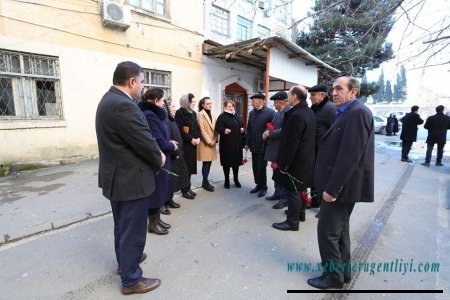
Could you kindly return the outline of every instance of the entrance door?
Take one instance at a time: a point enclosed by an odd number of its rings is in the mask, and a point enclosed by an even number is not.
[[[236,104],[236,112],[240,114],[242,117],[243,121],[246,126],[247,122],[247,116],[248,96],[246,90],[236,83],[235,83],[228,85],[225,89],[224,96],[224,100],[233,100]]]

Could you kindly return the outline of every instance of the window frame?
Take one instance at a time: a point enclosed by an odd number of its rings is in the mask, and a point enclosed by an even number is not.
[[[153,87],[163,88],[164,92],[164,97],[165,99],[173,97],[172,96],[172,72],[163,70],[153,69],[144,68],[144,84],[143,93],[149,89]],[[152,78],[151,74],[156,74],[160,75],[167,76],[167,80],[166,84],[162,84],[151,82]]]
[[[251,39],[253,35],[252,30],[253,30],[253,26],[252,21],[243,17],[239,15],[237,17],[237,27],[236,40],[239,41],[243,41]],[[239,30],[243,28],[247,28],[248,29],[244,31],[248,33],[248,37],[247,35],[246,38],[242,38],[241,33],[242,35],[242,31]],[[249,26],[250,27],[245,27],[245,25],[240,23],[240,21],[246,21]]]
[[[212,32],[225,36],[230,37],[230,12],[227,10],[215,5],[212,5],[212,10],[210,20],[211,32]],[[226,22],[226,33],[224,33],[218,30],[213,29],[213,27],[214,22],[215,18],[219,19],[224,20],[222,17],[214,14],[214,9],[226,13],[226,16],[227,18],[225,22]],[[218,26],[214,26],[215,27],[220,27]]]
[[[5,49],[0,49],[0,77],[7,80],[11,86],[13,109],[14,115],[0,115],[0,121],[9,120],[9,121],[28,120],[36,121],[43,120],[63,120],[63,103],[61,87],[60,64],[59,57],[33,53],[16,51]],[[49,81],[53,89],[42,89],[38,86],[46,86]],[[45,101],[41,103],[42,96],[53,101]],[[45,97],[48,93],[52,94],[52,99]],[[47,115],[48,111],[53,111],[54,114]],[[47,107],[47,104],[54,104],[54,106]],[[43,110],[46,114],[44,115],[40,114]],[[15,60],[16,66],[13,65]],[[3,92],[3,86],[1,92]]]
[[[127,4],[131,6],[134,10],[147,14],[150,14],[155,15],[161,17],[170,18],[170,0],[127,0]],[[159,5],[163,5],[164,9],[164,14],[161,14],[157,12],[157,6]],[[152,6],[152,9],[147,9],[149,8],[144,7],[143,2],[145,1],[150,1]],[[139,1],[140,5],[135,5],[132,1]]]
[[[269,28],[264,26],[260,24],[258,24],[257,27],[257,33],[259,37],[267,38],[270,37],[270,30]],[[262,35],[261,33],[261,29],[265,30],[267,33],[266,35]]]

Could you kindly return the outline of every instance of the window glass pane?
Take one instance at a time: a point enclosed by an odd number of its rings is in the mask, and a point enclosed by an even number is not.
[[[228,24],[228,20],[229,12],[226,11],[218,7],[213,6],[212,8],[211,17],[211,31],[216,32],[224,35],[228,35],[228,28],[229,28]]]
[[[11,58],[11,67],[10,72],[19,73],[21,73],[20,63],[20,59],[19,55],[12,55]]]
[[[38,114],[41,116],[57,116],[56,98],[55,89],[55,82],[47,80],[43,81],[38,80],[36,83],[36,90],[38,106]]]
[[[141,0],[141,7],[146,10],[150,11],[154,11],[153,5],[153,1],[151,0]]]
[[[13,95],[12,86],[12,82],[11,78],[4,77],[0,77],[0,116],[13,116],[15,115],[15,111]]]
[[[251,30],[252,25],[251,21],[248,20],[239,16],[238,15],[237,34],[237,40],[240,41],[247,40],[251,38]]]
[[[139,7],[140,5],[140,0],[129,0],[129,4],[134,6]]]
[[[156,13],[161,15],[165,15],[165,1],[163,0],[155,0],[156,9]]]

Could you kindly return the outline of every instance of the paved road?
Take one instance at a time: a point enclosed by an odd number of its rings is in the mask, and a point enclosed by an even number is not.
[[[386,292],[372,295],[354,294],[286,294],[287,289],[313,290],[305,281],[319,273],[312,271],[296,270],[296,263],[311,263],[314,268],[319,259],[316,232],[315,210],[307,210],[307,222],[301,224],[300,232],[280,232],[271,228],[272,223],[284,220],[283,210],[273,210],[270,202],[247,193],[254,186],[249,163],[241,171],[242,188],[224,189],[218,161],[213,164],[212,178],[216,183],[216,192],[212,193],[199,189],[197,200],[175,199],[183,206],[164,219],[174,227],[167,236],[148,235],[145,252],[150,256],[142,265],[145,275],[161,278],[161,287],[147,295],[131,296],[135,298],[172,299],[309,299],[443,299],[448,298],[450,277],[450,241],[448,232],[450,217],[450,159],[446,155],[444,159],[445,168],[424,167],[417,163],[411,164],[400,162],[398,145],[387,137],[377,135],[376,166],[376,202],[372,204],[357,204],[351,218],[352,258],[355,263],[369,263],[413,262],[416,270],[420,262],[440,262],[439,272],[384,272],[371,274],[363,270],[356,273],[348,289],[419,289],[444,290],[444,294],[417,294],[399,295]],[[0,178],[0,228],[3,239],[0,244],[0,299],[120,299],[120,280],[114,273],[116,266],[113,250],[112,221],[109,204],[96,187],[97,160],[21,173],[15,177]],[[198,187],[201,182],[197,175],[192,182]],[[417,150],[417,159],[423,159],[423,152]],[[288,266],[294,266],[290,272]]]

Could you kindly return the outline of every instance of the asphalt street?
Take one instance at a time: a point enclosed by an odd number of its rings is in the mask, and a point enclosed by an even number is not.
[[[270,224],[285,220],[284,210],[275,210],[270,207],[275,203],[248,193],[254,185],[250,162],[243,166],[240,173],[241,188],[224,189],[222,172],[218,160],[213,163],[211,178],[217,190],[212,193],[199,188],[201,181],[199,174],[192,179],[198,197],[194,200],[174,197],[183,207],[171,210],[172,214],[163,219],[173,226],[167,236],[148,235],[145,251],[149,256],[142,266],[145,276],[161,278],[161,286],[148,294],[129,296],[138,299],[447,299],[450,291],[450,240],[449,229],[450,213],[450,159],[448,151],[444,157],[444,167],[421,167],[425,151],[420,143],[416,144],[410,156],[416,161],[412,164],[400,162],[399,138],[376,135],[375,203],[369,204],[357,204],[351,216],[352,260],[361,270],[354,273],[352,282],[344,287],[349,290],[378,290],[373,294],[351,293],[311,293],[317,291],[306,283],[307,279],[320,275],[315,268],[320,259],[317,242],[316,209],[307,210],[306,223],[301,223],[299,232],[281,232],[272,228]],[[74,164],[23,172],[0,179],[0,299],[121,299],[119,277],[115,275],[116,265],[113,247],[113,224],[110,205],[97,187],[97,160],[91,160]],[[395,294],[390,291],[395,290],[417,290],[413,293]],[[300,290],[302,294],[290,294],[286,290]],[[440,291],[444,293],[425,293],[424,290]],[[408,267],[399,268],[400,263],[409,263]],[[269,184],[269,194],[273,193],[273,185]],[[390,269],[383,271],[384,265],[391,265]],[[432,272],[431,265],[440,267]],[[382,264],[381,270],[376,270],[377,264]],[[272,173],[268,167],[268,178]]]

